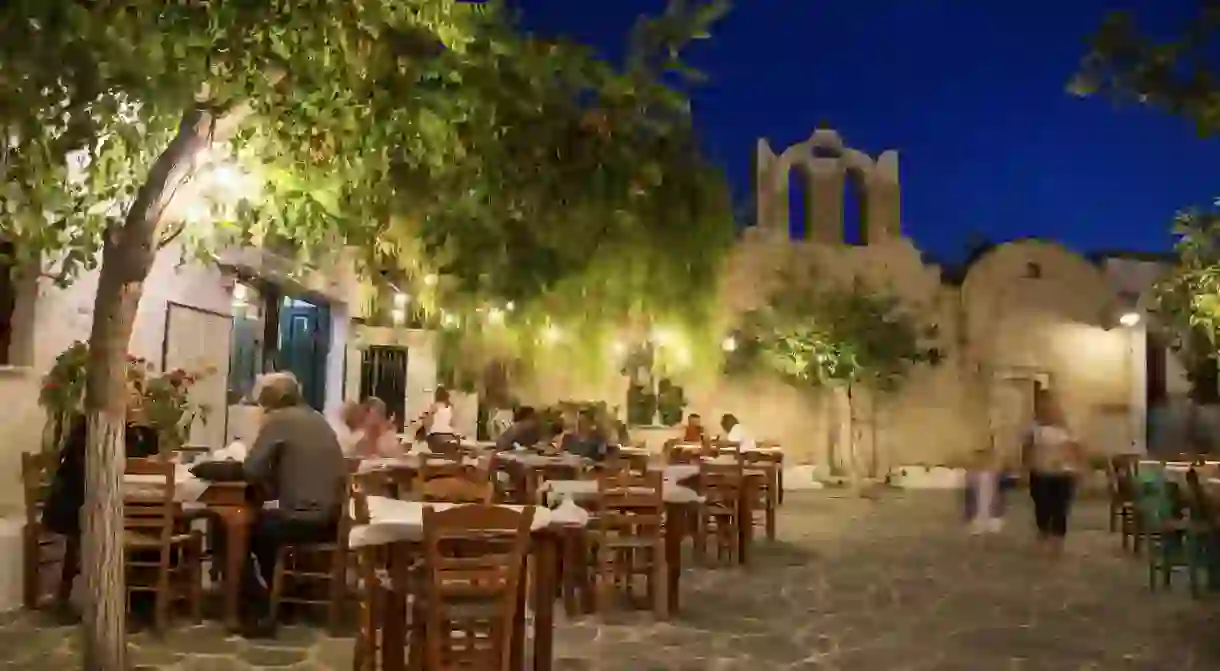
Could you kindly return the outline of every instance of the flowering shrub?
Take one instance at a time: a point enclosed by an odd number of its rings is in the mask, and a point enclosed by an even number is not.
[[[158,432],[163,447],[171,449],[184,444],[189,437],[190,428],[197,417],[205,421],[211,409],[208,405],[191,401],[190,390],[201,379],[216,372],[214,366],[198,371],[188,371],[180,368],[158,373],[149,361],[140,357],[127,355],[128,422],[150,426]],[[83,412],[86,373],[88,362],[88,345],[78,341],[58,356],[54,365],[43,378],[39,402],[46,412],[53,432],[52,444],[57,449],[64,436],[64,430],[70,417]]]

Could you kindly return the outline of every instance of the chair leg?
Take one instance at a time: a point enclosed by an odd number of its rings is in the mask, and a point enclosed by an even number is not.
[[[279,613],[285,577],[285,565],[290,559],[290,550],[287,548],[281,548],[277,554],[275,567],[273,571],[273,579],[270,588],[269,618],[271,622],[279,622]]]
[[[332,560],[332,570],[329,587],[328,620],[328,628],[331,636],[338,637],[342,623],[343,608],[347,593],[347,561],[346,552],[342,550],[337,550]]]
[[[777,535],[776,510],[777,504],[775,493],[776,492],[772,491],[767,493],[767,500],[765,512],[765,517],[766,533],[768,541],[775,542]]]
[[[695,562],[702,566],[707,564],[707,541],[709,517],[705,514],[699,513],[692,529],[694,538],[693,546]]]
[[[202,533],[194,532],[187,553],[187,560],[189,564],[189,597],[191,618],[199,624],[203,619],[203,579],[202,558],[204,550]]]
[[[40,589],[40,579],[39,570],[40,550],[38,540],[38,530],[28,524],[23,527],[22,536],[23,553],[22,564],[22,593],[23,607],[29,611],[37,608]]]

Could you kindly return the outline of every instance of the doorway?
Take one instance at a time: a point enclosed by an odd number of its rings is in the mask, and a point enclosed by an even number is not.
[[[315,302],[299,297],[285,296],[278,304],[278,319],[267,321],[276,325],[276,348],[272,359],[276,371],[290,372],[298,379],[305,402],[320,412],[324,407],[326,395],[326,371],[331,335],[330,313],[329,306],[320,301]]]

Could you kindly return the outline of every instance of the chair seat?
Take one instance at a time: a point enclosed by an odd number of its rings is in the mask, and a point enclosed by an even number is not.
[[[161,546],[162,542],[161,537],[130,531],[125,531],[124,536],[124,544],[129,547],[146,548],[157,548]],[[169,541],[171,545],[179,544],[191,541],[194,536],[190,533],[176,534],[170,537]]]

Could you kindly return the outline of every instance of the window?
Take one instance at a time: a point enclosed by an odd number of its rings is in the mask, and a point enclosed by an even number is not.
[[[11,353],[13,344],[14,322],[14,314],[16,307],[16,289],[15,274],[12,259],[13,248],[12,243],[4,242],[0,244],[0,365],[10,365],[14,363]]]
[[[654,349],[652,344],[634,348],[628,355],[622,373],[629,378],[626,413],[628,426],[675,426],[681,423],[686,405],[684,389],[669,378],[658,374]]]

